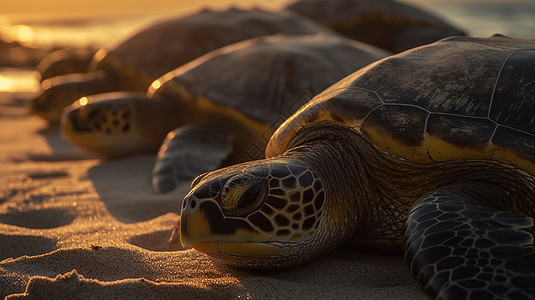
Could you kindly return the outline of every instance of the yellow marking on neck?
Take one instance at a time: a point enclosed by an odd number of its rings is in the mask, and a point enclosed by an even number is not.
[[[200,96],[191,95],[182,85],[170,81],[173,79],[167,78],[173,74],[169,73],[157,80],[161,82],[162,89],[172,89],[178,94],[185,105],[192,111],[191,116],[196,119],[193,120],[201,123],[206,122],[221,121],[219,116],[224,116],[223,120],[232,120],[238,122],[258,136],[265,135],[271,136],[273,134],[274,128],[269,128],[269,124],[255,120],[238,110],[228,106],[216,103],[213,101]],[[153,87],[149,87],[148,96],[152,96],[157,91]],[[220,124],[223,126],[228,124]]]
[[[492,159],[501,162],[515,165],[519,167],[523,170],[535,176],[535,165],[531,159],[522,156],[517,153],[515,153],[509,149],[498,146],[492,143],[490,149]]]
[[[253,131],[258,136],[262,135],[266,133],[266,131],[271,131],[268,136],[271,136],[274,129],[270,129],[268,124],[258,121],[231,107],[219,104],[202,97],[197,97],[196,105],[200,111],[215,115],[224,115],[245,125],[245,127]]]
[[[362,133],[362,136],[369,140],[373,144],[387,153],[397,156],[416,163],[433,163],[428,153],[428,149],[423,134],[419,145],[410,145],[404,144],[402,140],[400,140],[381,128],[372,128],[367,128],[365,133]]]
[[[434,161],[446,161],[462,159],[489,159],[489,148],[487,143],[483,143],[479,145],[472,144],[467,147],[459,147],[459,146],[445,141],[437,137],[428,134],[429,151],[431,156]]]
[[[339,122],[335,121],[331,113],[327,110],[321,110],[317,111],[317,114],[313,120],[307,122],[307,118],[301,115],[301,111],[305,111],[306,105],[288,119],[274,132],[273,136],[270,140],[266,149],[266,158],[274,157],[286,151],[298,131],[302,128],[323,122],[334,122],[349,127],[359,127],[362,123],[362,119],[345,120],[345,122]],[[317,106],[321,108],[321,105]],[[310,104],[314,105],[315,103]]]

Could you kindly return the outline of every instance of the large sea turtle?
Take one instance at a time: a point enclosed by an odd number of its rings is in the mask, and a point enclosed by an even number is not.
[[[318,95],[281,125],[270,139],[266,151],[266,159],[234,165],[199,176],[192,184],[192,189],[182,202],[180,226],[180,241],[231,265],[258,268],[278,268],[303,263],[345,242],[373,249],[404,250],[410,269],[422,287],[434,297],[446,299],[535,298],[535,249],[533,245],[535,206],[535,41],[495,36],[488,38],[453,37],[386,58],[348,76]]]
[[[368,43],[396,53],[405,50],[433,42],[446,37],[464,35],[463,31],[449,24],[443,20],[419,8],[399,2],[390,0],[299,0],[288,5],[287,9],[296,12],[328,27],[350,38]]]
[[[67,109],[62,120],[61,129],[63,136],[82,149],[101,157],[115,157],[144,152],[155,152],[170,131],[179,128],[170,135],[170,141],[165,143],[161,155],[162,159],[155,169],[156,191],[166,191],[173,187],[173,177],[192,179],[202,173],[220,166],[243,160],[262,158],[265,145],[275,127],[313,96],[345,76],[366,65],[391,54],[381,49],[336,35],[325,34],[295,36],[279,35],[243,41],[211,52],[167,74],[154,82],[147,96],[143,94],[107,93],[85,98],[83,105],[76,103]]]
[[[73,74],[55,77],[43,82],[44,91],[31,104],[31,111],[52,123],[59,122],[62,109],[80,97],[100,93],[120,90],[144,92],[154,80],[168,72],[210,51],[242,40],[279,33],[292,34],[310,34],[329,31],[322,26],[291,12],[271,12],[258,9],[248,10],[231,9],[224,11],[203,10],[195,14],[173,19],[150,26],[136,34],[109,51],[99,50],[94,57],[89,73]]]

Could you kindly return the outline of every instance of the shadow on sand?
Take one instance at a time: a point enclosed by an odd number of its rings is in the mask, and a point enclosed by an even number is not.
[[[99,197],[111,214],[121,222],[130,223],[148,220],[170,212],[178,213],[182,199],[189,190],[189,181],[179,185],[178,189],[169,193],[162,195],[155,194],[150,183],[150,174],[156,156],[147,154],[112,160],[101,160],[99,164],[89,169],[88,176],[92,182]],[[48,162],[53,161],[74,161],[94,159],[97,158],[85,153],[61,137],[58,126],[49,126],[37,132],[46,140],[52,153],[37,153],[28,155],[31,160]]]
[[[98,165],[90,169],[88,173],[89,179],[93,181],[94,186],[101,200],[106,206],[109,212],[120,221],[128,223],[144,221],[151,219],[170,212],[179,213],[179,209],[183,198],[189,189],[189,182],[185,182],[176,190],[163,195],[154,194],[150,181],[150,173],[155,159],[155,155],[137,155],[121,159],[111,160],[104,160]]]
[[[58,125],[52,125],[36,132],[46,139],[48,145],[51,150],[51,154],[42,154],[38,153],[30,155],[30,159],[34,161],[67,161],[84,160],[91,159],[95,158],[95,157],[85,153],[71,144],[66,140],[61,137],[60,130]]]

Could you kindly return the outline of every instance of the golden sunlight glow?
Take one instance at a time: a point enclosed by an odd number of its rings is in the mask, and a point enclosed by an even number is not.
[[[227,7],[231,5],[246,6],[260,5],[266,7],[279,8],[290,0],[273,0],[269,1],[255,0],[203,0],[199,1],[177,0],[159,0],[155,6],[156,1],[142,0],[130,0],[126,6],[123,1],[96,0],[90,1],[45,0],[33,0],[11,1],[2,1],[2,14],[7,13],[37,13],[41,14],[54,13],[71,13],[90,15],[119,12],[122,13],[150,13],[154,12],[159,13],[172,13],[196,10],[203,6],[218,7]]]
[[[9,91],[12,89],[13,85],[13,80],[4,76],[0,76],[0,91]]]
[[[160,80],[156,80],[152,83],[151,87],[155,90],[161,87],[161,84]]]
[[[3,71],[5,72],[0,73],[0,92],[18,92],[22,91],[33,92],[39,90],[38,77],[39,76],[37,72],[20,72],[14,71],[10,72]]]
[[[88,99],[87,97],[83,97],[78,100],[80,106],[84,106],[88,104]]]
[[[12,40],[14,40],[18,41],[22,43],[29,43],[33,41],[34,39],[34,33],[31,27],[24,25],[18,25],[14,26],[10,29],[9,34]]]

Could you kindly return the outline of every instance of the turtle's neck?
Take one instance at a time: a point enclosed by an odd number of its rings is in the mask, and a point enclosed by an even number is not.
[[[328,216],[336,215],[327,222],[338,223],[348,220],[357,220],[352,224],[338,225],[347,227],[357,238],[395,241],[395,248],[401,246],[402,230],[407,214],[413,203],[426,193],[446,185],[461,182],[474,197],[475,201],[495,208],[519,213],[535,215],[535,210],[529,201],[535,198],[535,178],[516,168],[503,164],[487,160],[471,160],[444,162],[423,165],[413,163],[391,156],[376,147],[352,129],[330,123],[321,123],[302,130],[293,140],[291,149],[283,155],[304,161],[320,176],[326,189]]]

